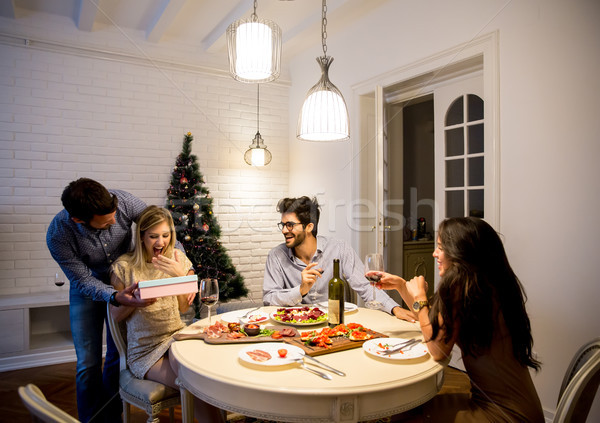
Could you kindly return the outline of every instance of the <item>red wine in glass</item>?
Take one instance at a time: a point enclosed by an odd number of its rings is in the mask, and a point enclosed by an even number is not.
[[[372,275],[367,277],[367,278],[371,283],[372,285],[375,284],[380,281],[381,277],[380,275]]]
[[[59,287],[63,286],[65,283],[65,277],[58,273],[56,273],[55,276],[55,285]]]
[[[218,301],[218,297],[214,296],[210,296],[206,297],[201,297],[200,301],[204,304],[210,307],[211,306],[215,305]]]
[[[217,279],[213,278],[206,278],[201,280],[200,285],[200,301],[208,307],[208,313],[209,327],[212,323],[211,316],[211,311],[213,306],[218,302],[219,296],[219,288]]]
[[[384,270],[383,255],[376,253],[374,254],[367,254],[365,261],[365,274],[374,271],[382,272]],[[373,287],[373,299],[365,303],[365,307],[372,309],[380,309],[384,306],[381,302],[376,299],[376,288],[375,283],[379,281],[381,277],[380,275],[373,275],[368,277],[365,275],[370,282]]]

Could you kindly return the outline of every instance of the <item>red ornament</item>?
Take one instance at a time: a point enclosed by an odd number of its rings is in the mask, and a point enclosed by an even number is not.
[[[180,184],[184,184],[188,183],[188,179],[184,176],[182,178],[181,176],[180,183]]]
[[[202,225],[202,228],[206,233],[209,229],[209,227],[206,223]]]

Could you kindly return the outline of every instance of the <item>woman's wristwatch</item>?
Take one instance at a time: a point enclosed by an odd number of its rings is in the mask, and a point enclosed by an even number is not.
[[[418,313],[423,307],[429,307],[429,302],[426,300],[422,300],[424,301],[415,301],[412,306],[413,310]]]

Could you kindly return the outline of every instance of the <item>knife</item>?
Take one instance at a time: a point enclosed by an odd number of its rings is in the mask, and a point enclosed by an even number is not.
[[[342,376],[346,376],[346,374],[345,373],[334,368],[320,361],[309,355],[305,354],[304,357],[312,360],[317,363],[321,366],[329,370],[338,375]]]

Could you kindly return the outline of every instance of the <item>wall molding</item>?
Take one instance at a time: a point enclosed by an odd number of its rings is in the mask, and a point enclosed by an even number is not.
[[[43,40],[31,37],[6,33],[0,33],[0,45],[6,45],[16,47],[33,49],[48,52],[67,54],[80,57],[91,58],[115,62],[138,65],[149,67],[200,74],[210,76],[224,78],[232,78],[228,71],[214,67],[208,66],[204,66],[145,56],[122,52],[108,50],[95,47],[74,45],[62,42]],[[280,77],[276,81],[270,82],[270,84],[282,86],[291,86],[291,81]]]

